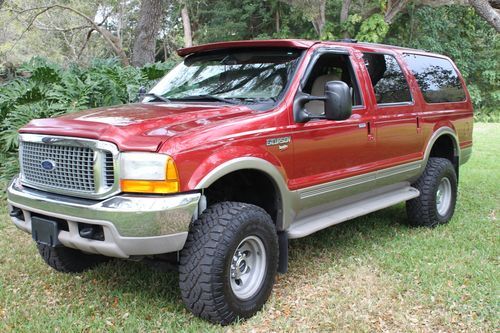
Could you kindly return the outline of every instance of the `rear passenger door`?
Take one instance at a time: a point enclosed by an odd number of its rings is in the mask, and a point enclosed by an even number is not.
[[[384,168],[405,164],[421,158],[422,137],[418,115],[419,107],[413,98],[408,79],[408,72],[401,67],[401,62],[396,54],[364,52],[363,57],[366,68],[369,74],[372,85],[373,113],[373,121],[376,132],[376,150],[379,167]]]

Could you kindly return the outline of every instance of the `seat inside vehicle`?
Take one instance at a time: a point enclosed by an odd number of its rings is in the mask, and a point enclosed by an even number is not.
[[[357,105],[361,105],[361,99],[358,92],[358,88],[352,83],[356,81],[351,77],[354,75],[350,61],[348,56],[339,54],[325,54],[319,57],[310,73],[302,92],[304,92],[314,96],[323,97],[325,93],[325,84],[330,81],[343,81],[349,86],[352,96],[353,106]],[[324,101],[310,101],[304,106],[311,115],[320,115],[324,114]]]

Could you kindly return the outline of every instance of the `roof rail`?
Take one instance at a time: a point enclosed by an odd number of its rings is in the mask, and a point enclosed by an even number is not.
[[[347,38],[343,38],[335,40],[335,42],[353,43],[357,43],[358,41],[357,39]]]

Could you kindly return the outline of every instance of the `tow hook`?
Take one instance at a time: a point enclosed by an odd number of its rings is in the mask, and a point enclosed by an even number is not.
[[[16,207],[12,207],[12,209],[9,213],[9,216],[13,218],[19,219],[23,219],[23,214],[22,210]]]

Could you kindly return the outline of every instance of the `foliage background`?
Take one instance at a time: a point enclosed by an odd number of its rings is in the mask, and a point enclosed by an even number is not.
[[[121,65],[99,35],[85,28],[86,20],[59,9],[53,9],[35,18],[25,9],[55,3],[50,0],[9,0],[0,9],[0,129],[0,187],[4,188],[7,182],[17,170],[17,129],[33,118],[50,117],[87,108],[111,105],[135,101],[139,86],[149,87],[178,61],[175,50],[183,45],[183,29],[180,13],[181,6],[188,6],[190,14],[193,40],[195,44],[226,40],[279,38],[299,38],[332,40],[347,36],[354,37],[361,41],[379,42],[427,50],[447,55],[454,59],[465,79],[475,107],[477,121],[500,122],[499,104],[500,100],[500,41],[495,30],[476,14],[472,6],[450,5],[430,7],[411,0],[406,9],[389,24],[384,19],[383,12],[388,2],[384,0],[352,0],[350,15],[340,24],[341,0],[327,0],[325,8],[325,24],[320,36],[311,23],[315,8],[307,5],[323,0],[306,1],[296,0],[281,1],[277,0],[202,0],[168,1],[156,43],[156,63],[140,68]],[[61,2],[86,14],[122,40],[123,48],[128,55],[134,40],[134,30],[137,24],[140,6],[140,0],[95,0],[87,1],[65,0]]]

